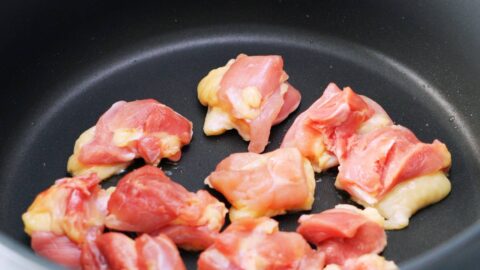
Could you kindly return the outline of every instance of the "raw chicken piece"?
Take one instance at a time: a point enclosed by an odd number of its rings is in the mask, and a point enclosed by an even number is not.
[[[122,171],[136,158],[143,158],[147,164],[157,165],[163,157],[175,161],[179,160],[181,155],[181,147],[191,142],[192,134],[192,123],[185,118],[168,107],[152,99],[146,99],[129,102],[121,101],[114,103],[110,109],[101,116],[96,125],[83,133],[75,143],[74,152],[68,161],[67,170],[74,175],[84,174],[95,171],[102,180]]]
[[[297,230],[306,240],[316,245],[318,251],[325,253],[326,263],[342,265],[350,259],[354,259],[366,254],[379,254],[385,247],[387,242],[385,232],[383,228],[383,219],[375,209],[371,208],[362,211],[351,205],[338,205],[333,209],[327,210],[318,214],[302,215],[299,220],[300,225]]]
[[[98,236],[96,240],[85,245],[82,251],[82,268],[85,270],[138,270],[182,270],[186,269],[182,261],[178,251],[174,243],[166,235],[160,235],[153,237],[145,234],[133,240],[123,234],[111,232]]]
[[[320,172],[338,165],[338,159],[342,158],[346,151],[348,140],[355,134],[364,134],[385,126],[392,125],[392,121],[383,109],[376,103],[372,100],[364,96],[357,95],[350,87],[346,87],[342,92],[334,83],[330,83],[325,90],[322,96],[308,109],[299,115],[284,137],[281,147],[295,147],[299,149],[303,156],[310,160],[315,171]]]
[[[411,215],[421,208],[439,201],[449,194],[451,186],[445,174],[451,163],[451,156],[446,146],[442,143],[436,140],[431,144],[421,143],[410,130],[400,126],[388,126],[353,138],[350,143],[348,153],[341,163],[335,185],[339,188],[347,191],[355,201],[365,206],[375,207],[386,218],[385,229],[400,229],[407,226]]]
[[[204,133],[208,136],[221,134],[230,129],[236,129],[243,139],[250,142],[248,149],[250,152],[261,153],[267,145],[271,127],[281,122],[298,107],[301,98],[300,93],[287,82],[288,76],[283,69],[283,60],[281,56],[272,55],[268,56],[249,56],[241,54],[235,59],[231,59],[226,66],[215,69],[202,79],[198,86],[198,98],[202,105],[209,106],[204,125]]]
[[[101,233],[104,227],[104,220],[107,213],[107,202],[113,189],[103,190],[98,184],[101,180],[94,174],[89,174],[91,175],[69,178],[58,179],[53,186],[37,195],[33,203],[22,216],[25,227],[25,232],[32,237],[32,247],[36,253],[60,264],[71,267],[79,266],[80,252],[80,247],[86,239],[88,233],[95,235]]]
[[[247,218],[235,221],[226,229],[222,232],[213,245],[202,253],[198,261],[198,270],[234,270],[244,269],[293,270],[322,269],[324,265],[324,254],[313,250],[303,238],[299,234],[292,232],[280,232],[278,228],[278,223],[272,219],[264,217],[256,219]]]
[[[205,183],[222,193],[231,204],[230,217],[231,221],[246,217],[272,216],[286,213],[287,211],[310,210],[314,200],[315,182],[313,169],[310,164],[300,153],[296,148],[283,148],[272,152],[263,154],[247,153],[232,154],[218,164],[215,171],[206,178]]]
[[[106,219],[106,226],[112,229],[136,232],[144,232],[153,234],[162,233],[166,234],[178,245],[183,248],[197,250],[204,249],[211,244],[224,224],[224,218],[227,211],[224,205],[206,191],[201,190],[196,193],[189,192],[182,186],[172,181],[157,167],[147,165],[128,174],[120,180],[108,203],[109,214]]]

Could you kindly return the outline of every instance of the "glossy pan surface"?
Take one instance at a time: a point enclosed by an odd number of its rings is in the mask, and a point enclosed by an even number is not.
[[[286,131],[298,114],[310,106],[322,93],[328,82],[333,81],[340,86],[350,86],[359,93],[370,97],[382,105],[396,123],[409,127],[421,140],[430,141],[436,138],[446,143],[452,153],[453,161],[450,176],[453,187],[451,194],[442,202],[421,211],[412,218],[410,226],[405,230],[388,232],[388,245],[383,255],[398,262],[403,269],[435,269],[474,268],[475,254],[480,254],[480,182],[478,177],[480,173],[480,105],[480,80],[476,79],[480,71],[480,5],[472,2],[422,1],[407,3],[383,1],[323,1],[266,1],[260,2],[220,1],[129,4],[117,1],[97,3],[85,1],[77,4],[32,2],[21,6],[17,3],[2,11],[2,54],[0,109],[0,206],[1,254],[12,252],[8,259],[29,267],[51,267],[42,260],[33,259],[20,217],[38,193],[66,174],[66,164],[75,140],[82,131],[95,124],[98,117],[115,101],[154,98],[178,111],[194,123],[194,139],[178,164],[164,162],[159,166],[171,172],[171,177],[192,191],[204,188],[203,179],[214,169],[216,164],[230,153],[246,151],[247,144],[234,132],[214,137],[205,137],[201,131],[206,110],[196,99],[196,85],[208,71],[224,64],[239,53],[282,55],[292,84],[302,92],[302,101],[298,110],[284,122],[273,128],[267,151],[277,148]],[[312,212],[318,212],[348,200],[346,195],[335,190],[333,182],[337,172],[333,171],[317,175],[316,199]],[[283,230],[294,230],[299,213],[277,217]],[[195,269],[197,254],[185,252],[181,254],[189,269]],[[106,181],[105,185],[114,185],[119,176]]]

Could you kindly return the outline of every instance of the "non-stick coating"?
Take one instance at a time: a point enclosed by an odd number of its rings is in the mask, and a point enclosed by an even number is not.
[[[480,99],[479,83],[471,73],[479,72],[476,52],[468,51],[479,40],[467,34],[480,30],[467,28],[452,30],[474,19],[467,16],[472,11],[461,3],[454,12],[448,14],[445,3],[432,7],[419,5],[414,8],[464,18],[462,22],[449,22],[431,13],[431,20],[402,5],[388,6],[325,3],[321,4],[285,2],[280,1],[274,4],[238,5],[234,11],[224,3],[211,4],[175,5],[136,7],[121,5],[108,9],[104,6],[96,7],[106,12],[90,11],[80,15],[72,11],[71,18],[61,15],[53,15],[74,26],[71,32],[64,32],[58,37],[46,30],[47,41],[32,33],[33,37],[11,38],[3,48],[12,50],[5,58],[12,68],[2,74],[9,92],[2,92],[1,122],[3,147],[0,177],[0,230],[26,247],[29,243],[20,218],[37,193],[51,185],[54,180],[65,176],[66,161],[79,134],[94,124],[99,116],[115,101],[154,98],[178,111],[194,123],[194,139],[178,164],[161,163],[161,167],[171,173],[171,177],[192,191],[204,188],[203,181],[219,161],[231,153],[246,151],[247,144],[234,132],[215,137],[205,137],[201,130],[206,109],[199,104],[196,97],[196,84],[210,69],[223,65],[238,53],[282,55],[292,84],[302,92],[301,107],[283,123],[273,128],[268,151],[276,148],[296,115],[310,106],[321,94],[328,82],[333,81],[342,86],[348,86],[380,103],[396,123],[410,128],[425,142],[436,138],[446,143],[452,153],[453,161],[450,176],[453,186],[452,193],[443,202],[416,213],[407,229],[388,233],[388,246],[383,255],[407,268],[450,267],[461,261],[468,267],[473,267],[472,255],[464,259],[451,249],[463,247],[463,254],[478,254],[480,250],[468,249],[468,238],[478,237],[478,228],[468,228],[480,219],[479,141],[473,134],[478,134],[480,109],[477,104]],[[333,188],[335,170],[317,176],[316,200],[312,212],[317,212],[347,201],[347,196]],[[299,213],[277,217],[283,230],[294,230]],[[181,253],[189,269],[195,269],[197,254]],[[35,53],[29,51],[13,60],[21,48],[39,48]],[[468,40],[470,44],[457,44],[456,35]],[[444,34],[431,25],[436,17],[438,26],[444,27]],[[14,45],[23,39],[39,43]],[[114,177],[105,184],[113,185],[119,177]],[[439,264],[442,258],[450,257],[449,263]],[[52,19],[42,17],[48,26]],[[62,25],[54,25],[60,30],[66,31]]]

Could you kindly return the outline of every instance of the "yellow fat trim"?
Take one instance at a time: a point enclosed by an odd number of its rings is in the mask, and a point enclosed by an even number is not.
[[[393,230],[402,229],[408,226],[410,217],[419,210],[427,206],[438,202],[446,197],[451,190],[451,184],[444,172],[439,171],[434,173],[413,178],[398,184],[381,200],[374,204],[369,204],[355,197],[352,198],[359,203],[367,207],[372,207],[378,210],[381,215],[386,218],[384,228],[388,230]]]
[[[377,113],[363,123],[361,125],[357,130],[358,135],[359,134],[365,134],[371,132],[380,128],[388,126],[392,124],[391,120],[383,114],[381,114]]]
[[[218,230],[223,226],[223,222],[222,221],[228,211],[223,203],[219,202],[216,203],[208,205],[205,211],[200,220],[201,223],[206,224],[207,224],[207,227],[211,230]],[[218,210],[221,209],[220,211]]]
[[[201,217],[197,220],[195,224],[192,224],[191,221],[186,221],[180,217],[176,219],[171,222],[172,225],[200,226],[207,225],[207,228],[211,230],[219,230],[223,225],[222,221],[228,211],[223,203],[218,201],[218,202],[207,205],[203,212]],[[196,202],[199,203],[201,202]]]
[[[383,257],[379,255],[375,254],[366,254],[354,259],[357,263],[361,263],[362,267],[364,265],[368,266],[368,269],[372,269],[393,270],[397,270],[399,269],[397,265],[392,261],[388,261]],[[322,270],[341,270],[344,269],[340,266],[336,264],[329,264]]]
[[[203,129],[205,134],[209,136],[219,135],[228,130],[236,129],[241,137],[246,141],[250,141],[250,134],[249,125],[244,121],[248,121],[253,118],[258,114],[258,110],[251,110],[247,108],[258,108],[261,104],[261,95],[260,98],[260,103],[258,97],[259,93],[258,90],[247,87],[239,101],[241,108],[243,103],[248,110],[245,110],[246,115],[246,119],[236,119],[229,114],[223,106],[219,103],[217,94],[220,87],[221,81],[224,75],[230,67],[236,60],[231,59],[226,66],[215,69],[209,72],[210,73],[201,80],[197,88],[197,92],[198,98],[201,104],[208,107],[208,111],[205,120]],[[242,100],[245,99],[246,103]]]
[[[244,103],[249,107],[254,109],[259,108],[261,104],[262,98],[260,91],[255,87],[247,87],[242,90],[242,98]]]
[[[161,132],[157,134],[155,134],[156,137],[160,139],[160,141],[162,149],[162,156],[167,157],[167,158],[174,155],[180,151],[181,151],[181,145],[182,147],[180,140],[177,136],[168,134],[168,133]]]
[[[106,179],[113,175],[119,174],[123,171],[129,166],[130,162],[126,163],[122,163],[113,165],[106,165],[90,166],[80,163],[75,155],[73,155],[68,159],[67,171],[74,176],[85,175],[92,173],[96,173],[98,177],[102,180]]]
[[[410,217],[420,209],[437,202],[441,200],[447,196],[451,190],[451,183],[443,172],[438,172],[433,174],[417,177],[401,183],[399,184],[390,192],[375,206],[386,219],[385,226],[386,229],[401,229],[408,226]]]
[[[247,218],[257,218],[266,216],[267,217],[271,217],[273,216],[285,214],[287,212],[284,210],[272,210],[262,211],[250,209],[245,207],[246,208],[241,208],[231,207],[229,211],[229,217],[231,221],[240,220],[238,219]]]
[[[96,173],[99,178],[103,180],[111,176],[119,173],[126,169],[131,162],[117,164],[113,165],[105,165],[91,166],[81,163],[78,159],[79,154],[81,149],[84,145],[89,143],[93,139],[95,132],[95,127],[91,127],[80,135],[80,137],[76,140],[74,148],[74,153],[69,157],[67,165],[67,171],[74,176],[85,175],[92,173]]]
[[[140,130],[133,128],[121,128],[114,131],[113,140],[113,144],[119,147],[125,147],[129,145],[130,143],[139,139],[143,136],[143,132]]]
[[[30,235],[35,231],[50,231],[51,229],[52,220],[51,216],[48,212],[38,213],[33,213],[27,212],[22,215],[22,219],[25,227],[24,230],[28,235]]]
[[[260,114],[260,110],[257,109],[260,107],[262,97],[258,89],[255,87],[250,86],[245,88],[241,90],[241,94],[240,98],[236,100],[236,101],[233,105],[235,111],[241,115],[241,119],[247,120],[251,120],[255,118]],[[255,105],[257,106],[251,106],[251,104]]]
[[[63,205],[57,205],[56,203],[65,199],[65,193],[60,190],[55,190],[56,186],[52,186],[49,190],[40,193],[22,216],[22,219],[25,227],[24,229],[27,234],[31,235],[32,232],[37,231],[50,231],[58,234],[62,234],[63,230],[60,217],[63,217],[64,209]]]
[[[398,270],[398,266],[392,261],[388,261],[382,256],[375,254],[365,254],[356,259],[358,263],[359,262],[363,262],[365,265],[369,265],[372,269],[393,270]]]
[[[320,136],[320,138],[316,139],[313,145],[314,158],[310,157],[310,160],[312,164],[313,168],[315,172],[319,173],[327,169],[335,166],[338,165],[338,161],[335,156],[331,155],[327,152],[324,143],[323,145],[323,140]]]
[[[198,98],[201,104],[205,106],[214,106],[218,104],[218,100],[217,93],[220,88],[220,84],[222,79],[224,75],[231,65],[236,60],[232,59],[226,64],[228,65],[213,70],[208,73],[208,75],[203,78],[200,82],[197,88],[197,92]]]
[[[383,227],[384,225],[385,220],[383,216],[379,213],[377,209],[370,207],[366,207],[366,208],[362,210],[352,205],[346,204],[339,204],[335,206],[335,209],[344,209],[352,211],[357,213],[363,215],[369,219],[379,224],[379,225]]]
[[[209,107],[206,116],[203,129],[204,133],[208,136],[219,135],[223,133],[228,130],[231,130],[234,126],[229,114],[225,111],[219,107]]]
[[[298,210],[310,210],[312,207],[314,200],[314,196],[316,184],[314,175],[314,171],[309,161],[305,159],[304,162],[304,172],[306,177],[308,192],[308,196],[306,200],[304,205],[299,208]]]

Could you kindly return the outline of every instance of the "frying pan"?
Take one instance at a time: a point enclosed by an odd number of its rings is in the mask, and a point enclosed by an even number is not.
[[[37,193],[49,187],[55,179],[66,176],[66,163],[78,134],[94,124],[99,116],[115,101],[154,98],[172,107],[194,123],[194,139],[178,164],[162,162],[160,166],[176,181],[193,191],[204,188],[203,180],[221,159],[233,152],[245,152],[247,146],[234,131],[215,137],[205,137],[201,130],[206,109],[196,100],[196,85],[207,72],[241,53],[282,55],[292,84],[302,92],[303,98],[300,108],[284,122],[273,128],[267,151],[275,149],[295,117],[321,95],[328,82],[333,81],[342,86],[348,86],[380,103],[396,123],[409,127],[423,141],[439,139],[448,145],[453,157],[450,176],[453,186],[451,194],[443,201],[416,214],[406,230],[388,232],[388,246],[383,256],[396,261],[403,269],[475,269],[480,251],[480,139],[479,104],[480,98],[480,1],[216,1],[131,3],[118,1],[4,1],[0,10],[1,93],[0,98],[0,221],[0,256],[3,269],[51,269],[55,266],[32,254],[20,217]],[[312,212],[317,212],[348,201],[348,196],[332,187],[336,172],[332,171],[317,175],[316,199]],[[294,230],[299,213],[277,217],[283,230]],[[198,254],[182,252],[187,268],[194,269]],[[113,177],[104,184],[113,186],[120,177]]]

